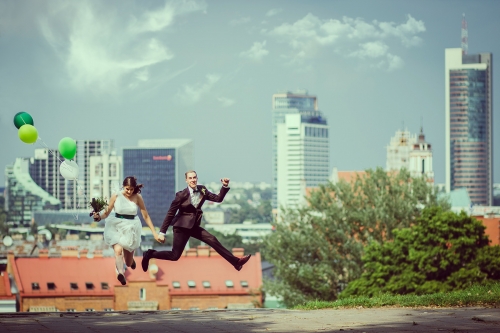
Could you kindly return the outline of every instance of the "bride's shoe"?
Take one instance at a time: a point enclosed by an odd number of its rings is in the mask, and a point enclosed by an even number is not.
[[[119,273],[117,277],[117,278],[120,282],[122,285],[126,285],[126,280],[124,275],[120,273]]]

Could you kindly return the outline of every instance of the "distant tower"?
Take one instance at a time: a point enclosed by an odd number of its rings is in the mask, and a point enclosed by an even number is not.
[[[463,14],[462,24],[461,35],[461,43],[462,55],[467,55],[468,51],[468,31],[467,22],[465,18],[465,14]]]
[[[395,136],[391,138],[391,140],[387,147],[386,171],[399,170],[403,168],[403,167],[409,170],[409,155],[410,151],[417,142],[416,135],[411,135],[408,130],[397,130]]]
[[[409,168],[410,174],[414,177],[424,177],[430,183],[434,183],[433,160],[433,155],[431,147],[431,144],[425,141],[425,136],[423,132],[422,126],[417,142],[413,144],[409,154]]]

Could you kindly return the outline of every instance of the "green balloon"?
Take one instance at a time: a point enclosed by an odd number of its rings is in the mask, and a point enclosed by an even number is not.
[[[75,158],[76,150],[76,141],[69,137],[64,137],[66,138],[62,138],[59,142],[59,151],[64,158],[68,160],[71,160],[74,156]]]
[[[75,156],[77,147],[75,142],[72,138],[68,137],[65,137],[60,140],[58,148],[60,153],[65,159],[70,160]]]
[[[28,144],[31,144],[35,142],[38,138],[38,134],[37,130],[33,125],[27,124],[22,126],[21,126],[18,131],[18,135],[21,140],[22,141]]]
[[[25,112],[18,112],[14,117],[14,124],[18,129],[24,125],[26,124],[33,125],[35,124],[31,115]]]

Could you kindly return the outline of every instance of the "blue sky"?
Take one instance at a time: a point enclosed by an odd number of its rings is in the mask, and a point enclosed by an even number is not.
[[[443,183],[445,174],[444,91],[444,48],[460,47],[461,19],[465,12],[469,27],[469,53],[492,52],[494,58],[500,54],[500,42],[496,34],[500,29],[500,1],[395,1],[130,1],[33,1],[0,1],[0,165],[2,169],[19,157],[31,157],[35,148],[44,146],[57,147],[60,139],[67,136],[77,139],[114,139],[117,150],[136,145],[139,139],[172,138],[192,138],[195,144],[195,167],[202,182],[215,181],[224,176],[236,181],[271,181],[271,95],[279,91],[305,89],[318,97],[319,108],[326,114],[330,126],[331,166],[343,170],[361,170],[385,165],[386,147],[395,131],[404,127],[414,133],[418,133],[422,119],[427,140],[433,145],[436,182]],[[19,140],[12,119],[19,110],[33,115],[42,142],[28,145]],[[500,147],[500,115],[497,107],[494,113],[494,146]],[[495,154],[494,181],[500,182],[500,154]],[[494,61],[494,99],[499,96],[498,69]]]

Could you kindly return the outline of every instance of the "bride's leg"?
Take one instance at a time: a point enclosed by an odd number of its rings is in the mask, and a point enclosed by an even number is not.
[[[115,263],[118,273],[123,274],[124,274],[124,254],[123,256],[124,250],[121,245],[117,244],[116,243],[113,247],[115,254]]]

